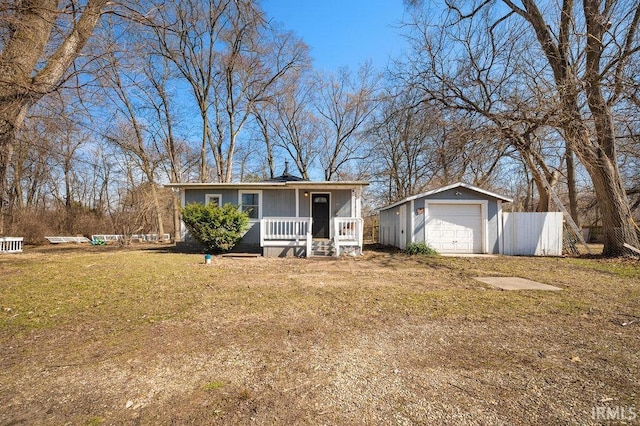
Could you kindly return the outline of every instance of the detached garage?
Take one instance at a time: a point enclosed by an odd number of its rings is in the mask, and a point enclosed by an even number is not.
[[[390,205],[379,210],[380,244],[395,246],[404,249],[409,242],[426,242],[440,253],[462,254],[469,253],[486,253],[497,254],[502,253],[502,202],[512,202],[510,198],[461,182],[412,196]]]

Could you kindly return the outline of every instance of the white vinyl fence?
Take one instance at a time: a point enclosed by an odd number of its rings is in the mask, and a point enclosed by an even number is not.
[[[23,237],[0,237],[0,253],[18,253],[22,252],[23,244]]]
[[[542,256],[558,256],[562,255],[563,233],[563,213],[559,212],[546,212],[542,213],[503,213],[503,251],[505,255]]]

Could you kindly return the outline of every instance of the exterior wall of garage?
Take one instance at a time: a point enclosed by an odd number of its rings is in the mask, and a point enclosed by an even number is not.
[[[426,221],[427,203],[430,201],[458,203],[462,204],[467,203],[472,204],[476,201],[480,203],[486,203],[486,224],[483,224],[483,232],[486,232],[486,245],[485,252],[492,254],[499,254],[501,249],[500,240],[500,228],[501,200],[479,192],[463,187],[457,187],[410,200],[379,212],[380,218],[379,240],[381,244],[401,247],[400,242],[403,238],[404,245],[413,242],[424,242]],[[403,203],[406,207],[406,217],[407,231],[403,235],[400,231],[400,208]]]
[[[398,247],[400,246],[398,236],[399,217],[397,217],[399,213],[399,206],[397,206],[386,210],[380,211],[379,224],[379,242],[380,244]]]

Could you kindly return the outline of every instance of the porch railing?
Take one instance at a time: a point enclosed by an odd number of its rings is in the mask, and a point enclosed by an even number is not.
[[[260,223],[260,241],[261,247],[306,247],[306,257],[310,256],[312,252],[312,218],[308,217],[294,218],[296,217],[264,217]],[[361,218],[349,217],[336,217],[332,219],[332,238],[335,256],[339,256],[342,247],[355,247],[359,254],[362,254],[363,238],[363,221]]]
[[[333,238],[335,249],[335,255],[340,257],[340,247],[351,246],[355,246],[359,253],[362,254],[363,238],[363,218],[345,217],[333,217]]]
[[[264,217],[260,223],[260,241],[261,247],[269,246],[284,247],[306,247],[306,256],[309,257],[312,251],[312,218],[308,217],[297,218],[293,217]]]
[[[0,253],[19,253],[23,251],[23,237],[0,237]]]

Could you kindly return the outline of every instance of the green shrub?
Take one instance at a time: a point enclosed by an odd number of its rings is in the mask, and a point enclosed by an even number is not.
[[[237,206],[230,204],[226,204],[221,207],[211,203],[207,205],[196,203],[192,203],[182,209],[182,220],[192,236],[201,244],[205,247],[208,253],[219,253],[231,250],[242,237],[247,230],[249,221],[247,213],[240,211]]]
[[[419,242],[417,243],[409,243],[404,250],[404,253],[411,255],[424,255],[433,256],[438,255],[438,252],[427,244],[423,242]]]

